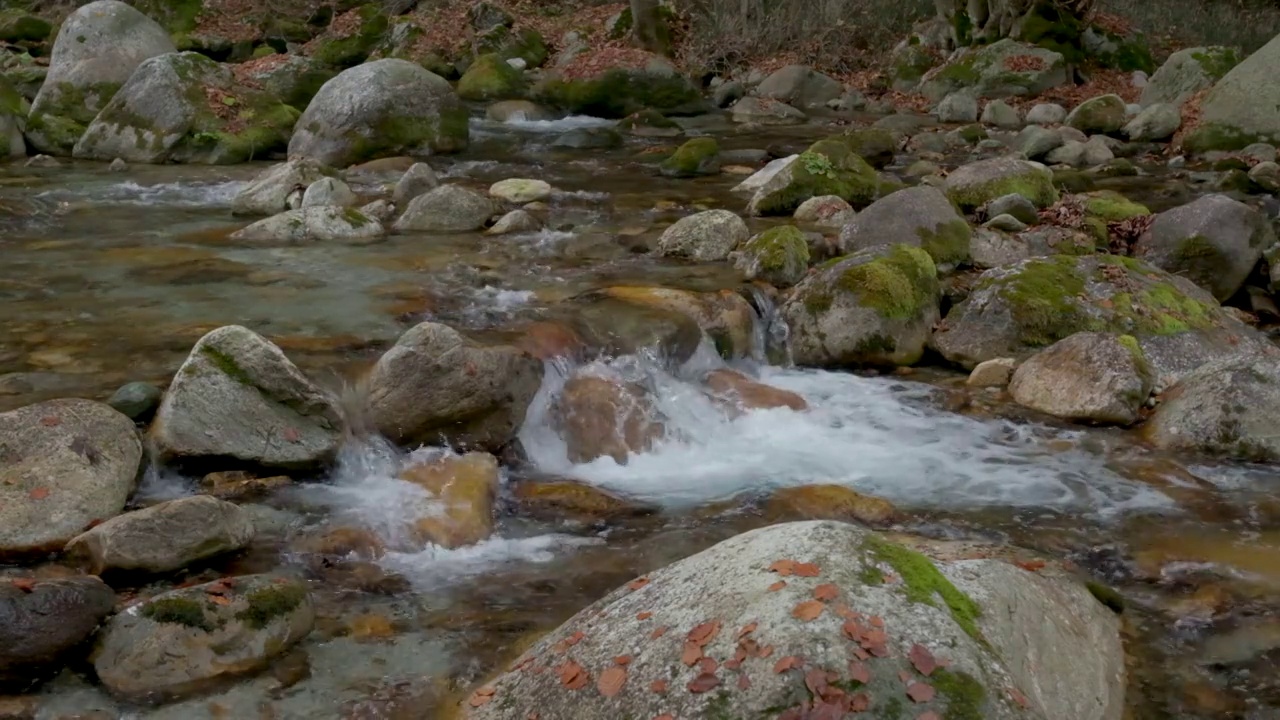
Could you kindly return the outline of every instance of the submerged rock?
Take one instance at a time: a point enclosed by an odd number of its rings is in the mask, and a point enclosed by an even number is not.
[[[540,480],[517,482],[512,488],[512,493],[521,513],[546,521],[561,522],[567,519],[578,522],[596,524],[653,513],[655,509],[637,504],[593,485],[567,480]]]
[[[1134,255],[1165,271],[1185,277],[1210,291],[1217,299],[1225,301],[1239,289],[1257,264],[1264,250],[1275,244],[1276,238],[1270,223],[1264,216],[1245,204],[1220,194],[1200,196],[1194,201],[1159,214],[1134,247]]]
[[[336,399],[306,378],[278,347],[243,326],[225,326],[201,337],[175,376],[150,429],[150,439],[161,462],[228,466],[249,465],[303,472],[318,469],[335,459],[344,424]]]
[[[113,695],[134,702],[149,702],[186,697],[212,688],[215,682],[260,670],[310,633],[316,617],[305,585],[295,579],[251,574],[168,592],[136,604],[113,617],[104,629],[92,662],[99,680]]]
[[[299,112],[262,90],[238,83],[229,65],[222,65],[196,52],[165,54],[144,61],[93,120],[73,148],[75,158],[108,161],[116,157],[132,163],[166,163],[233,164],[264,157],[287,146]]]
[[[906,245],[893,245],[866,250],[827,262],[800,284],[781,309],[791,331],[792,350],[796,364],[823,367],[856,365],[911,365],[921,358],[932,327],[939,318],[939,287],[934,262],[924,250]]]
[[[57,551],[92,523],[104,521],[120,513],[135,486],[143,454],[142,443],[132,420],[103,403],[68,398],[30,405],[0,414],[0,551],[0,557]]]
[[[318,242],[332,242],[350,245],[367,245],[383,240],[387,233],[381,223],[357,209],[328,205],[317,206],[313,205],[281,213],[254,223],[232,234],[229,239],[236,242],[254,245],[300,245]]]
[[[467,232],[483,228],[497,211],[493,201],[477,192],[455,185],[442,185],[412,199],[393,227],[398,232]]]
[[[569,379],[556,397],[551,409],[552,422],[565,441],[569,461],[575,463],[586,463],[602,457],[609,457],[619,464],[626,464],[629,455],[646,452],[662,437],[665,431],[661,415],[642,387],[610,375],[595,375],[589,366]]]
[[[757,235],[742,245],[741,249],[734,253],[734,263],[747,280],[760,279],[778,287],[789,287],[801,281],[807,272],[810,255],[808,242],[804,234],[794,226],[787,225],[773,228]]]
[[[160,404],[163,394],[161,390],[153,384],[144,382],[133,382],[125,385],[116,390],[107,402],[108,405],[135,421],[144,421],[150,419]]]
[[[719,146],[714,138],[704,137],[690,140],[679,147],[674,154],[661,164],[660,172],[663,176],[681,178],[694,177],[702,175],[714,175],[720,173]]]
[[[447,81],[411,62],[388,58],[359,65],[343,72],[323,85],[298,121],[288,148],[290,158],[309,158],[325,165],[343,167],[376,158],[407,154],[425,154],[456,152],[466,148],[469,136],[467,113]]]
[[[489,189],[489,196],[501,202],[524,205],[531,202],[544,201],[550,198],[553,192],[553,188],[549,183],[539,180],[515,178],[510,178],[494,183]]]
[[[1268,352],[1210,363],[1187,375],[1163,395],[1161,404],[1143,427],[1144,435],[1156,446],[1164,450],[1209,452],[1248,461],[1273,463],[1280,461],[1280,440],[1275,431],[1275,419],[1280,411],[1280,361],[1274,348],[1268,348]]]
[[[843,252],[848,253],[884,245],[904,244],[924,249],[938,266],[953,266],[969,260],[971,231],[968,224],[942,192],[935,188],[921,186],[897,191],[876,201],[862,211],[843,228],[840,234],[840,245]]]
[[[243,549],[254,539],[255,531],[251,517],[237,505],[207,496],[196,496],[169,501],[114,517],[71,540],[64,551],[68,557],[85,565],[88,572],[98,576],[112,570],[152,573],[171,572],[214,556]]]
[[[742,410],[785,408],[798,412],[807,410],[809,406],[806,400],[798,394],[757,381],[738,371],[729,369],[716,369],[705,375],[704,381],[710,391],[719,399],[732,405],[735,409]]]
[[[638,286],[615,286],[598,291],[604,296],[634,305],[678,314],[693,321],[698,329],[708,337],[722,357],[731,360],[747,357],[752,350],[755,322],[755,314],[751,306],[742,296],[731,290],[722,290],[718,292],[697,292],[670,288]]]
[[[1151,393],[1154,377],[1150,366],[1136,339],[1132,336],[1104,333],[1082,332],[1067,337],[1028,359],[1014,372],[1008,389],[1016,402],[1026,407],[1069,420],[1096,423],[1128,425],[1138,421],[1139,411]]]
[[[1219,307],[1213,297],[1182,277],[1172,276],[1135,259],[1109,255],[1055,256],[1029,259],[989,270],[978,279],[969,298],[954,306],[933,336],[932,345],[948,359],[970,370],[982,361],[1002,357],[1021,358],[1078,332],[1089,331],[1132,335],[1140,342],[1158,376],[1184,373],[1187,369],[1170,366],[1179,355],[1198,364],[1223,346],[1227,335],[1237,335],[1236,345],[1253,332]],[[1168,347],[1177,342],[1181,349],[1165,353],[1156,347]]]
[[[53,47],[48,73],[36,96],[27,120],[26,139],[37,152],[68,156],[86,128],[128,80],[138,66],[150,58],[177,51],[167,32],[158,24],[126,3],[115,0],[99,0],[84,5],[68,16],[62,23]]]
[[[727,210],[708,210],[682,218],[663,232],[658,241],[656,253],[663,256],[684,258],[705,262],[725,260],[736,247],[748,239],[749,231],[744,221],[734,213]]]
[[[852,708],[886,717],[928,715],[944,718],[1120,720],[1124,704],[1124,655],[1116,616],[1055,564],[1033,573],[996,559],[935,560],[850,523],[816,521],[774,525],[740,535],[620,587],[537,642],[509,670],[475,692],[467,710],[470,720],[504,720],[533,713],[562,720],[575,720],[605,716],[649,718],[665,713],[681,718],[746,717],[768,707],[800,716],[820,703],[835,718]]]
[[[542,224],[530,213],[522,209],[518,209],[504,215],[495,222],[493,226],[486,230],[487,235],[502,235],[507,234],[536,232],[542,228]]]
[[[872,525],[885,525],[898,519],[899,512],[890,501],[860,493],[841,485],[821,484],[784,488],[775,491],[766,504],[765,512],[769,517],[814,520],[836,520],[844,522],[856,522]]]
[[[69,653],[89,639],[104,618],[113,611],[116,597],[113,591],[96,576],[75,577],[39,580],[0,578],[0,692],[13,693],[24,692],[37,682],[59,672]]]
[[[850,149],[849,145],[839,140],[828,139],[817,142],[803,153],[785,163],[760,171],[769,174],[759,185],[748,206],[748,213],[752,215],[790,215],[805,201],[814,197],[835,195],[856,207],[863,207],[871,203],[880,193],[880,180],[874,169]]]
[[[432,514],[418,519],[414,525],[414,533],[421,542],[434,544],[449,549],[476,544],[492,535],[494,507],[501,479],[497,459],[488,453],[473,452],[462,455],[444,455],[426,462],[409,466],[400,474],[400,478],[424,489],[436,499]]]
[[[405,207],[415,198],[439,187],[440,183],[434,170],[427,163],[413,163],[404,173],[397,182],[393,190],[392,201],[397,207]]]
[[[303,193],[313,183],[330,175],[332,170],[309,159],[292,159],[287,162],[276,165],[262,172],[237,193],[232,202],[232,215],[274,215],[300,207]]]
[[[542,363],[526,353],[509,346],[484,346],[471,341],[448,326],[427,322],[410,329],[379,359],[365,380],[367,395],[365,412],[372,427],[398,445],[440,444],[497,451],[513,439],[542,380]]]

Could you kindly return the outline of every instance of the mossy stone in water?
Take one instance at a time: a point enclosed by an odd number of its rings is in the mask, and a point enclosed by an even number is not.
[[[160,403],[163,395],[162,391],[153,384],[144,382],[132,382],[121,387],[112,395],[107,404],[128,417],[136,421],[144,420],[154,414]]]
[[[293,583],[282,583],[267,586],[254,590],[246,595],[248,607],[236,614],[236,618],[257,629],[262,629],[277,619],[295,610],[306,600],[307,592],[301,585]]]
[[[873,168],[857,155],[842,140],[826,139],[814,144],[757,191],[747,210],[754,215],[790,215],[805,201],[814,197],[833,195],[841,198],[856,208],[867,206],[879,196],[881,190],[879,177]]]
[[[511,66],[498,54],[486,54],[477,58],[462,76],[457,85],[457,93],[462,99],[476,101],[515,99],[521,98],[525,91],[526,84],[523,74]]]
[[[717,174],[720,168],[719,157],[719,146],[715,138],[703,137],[690,140],[682,145],[666,160],[660,165],[661,173],[668,177],[690,177]]]
[[[734,265],[742,270],[747,279],[761,279],[781,288],[797,284],[805,275],[810,257],[808,242],[804,233],[790,224],[769,229],[757,235],[742,246]]]

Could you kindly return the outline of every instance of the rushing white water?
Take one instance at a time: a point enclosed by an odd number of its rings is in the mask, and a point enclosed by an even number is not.
[[[849,374],[770,367],[760,368],[761,381],[801,394],[811,406],[805,413],[782,409],[755,410],[733,418],[707,397],[697,385],[665,372],[659,365],[629,358],[611,363],[611,369],[649,388],[666,427],[665,438],[651,451],[630,456],[622,466],[609,457],[578,465],[568,461],[565,444],[548,418],[550,405],[566,379],[566,367],[551,365],[519,437],[532,462],[543,471],[577,478],[645,501],[671,507],[689,506],[776,487],[835,482],[915,508],[1032,507],[1107,515],[1126,510],[1172,507],[1167,496],[1108,471],[1101,457],[1082,450],[1054,451],[1046,441],[1073,435],[1040,426],[970,418],[940,409],[930,403],[931,387],[897,379],[863,378]],[[681,372],[687,378],[700,373]]]
[[[499,125],[503,127],[533,133],[562,133],[576,129],[606,127],[613,127],[617,121],[597,117],[580,115],[571,115],[557,120],[528,120],[522,113],[518,113],[510,119],[503,123],[494,123],[490,121],[477,121],[478,123]]]
[[[202,208],[230,207],[233,198],[246,185],[244,181],[187,181],[143,185],[131,180],[103,185],[86,184],[73,189],[62,189],[47,191],[35,197],[63,201],[88,201],[103,205],[127,205]]]

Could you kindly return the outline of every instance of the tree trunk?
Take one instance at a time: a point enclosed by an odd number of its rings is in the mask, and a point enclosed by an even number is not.
[[[632,16],[633,36],[636,43],[642,48],[648,51],[663,55],[670,54],[670,41],[669,32],[660,11],[659,0],[630,0],[630,7]]]

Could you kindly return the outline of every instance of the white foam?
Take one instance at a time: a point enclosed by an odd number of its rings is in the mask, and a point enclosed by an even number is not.
[[[97,204],[183,207],[200,208],[230,207],[232,200],[246,184],[242,181],[178,182],[143,185],[133,181],[126,181],[98,187],[91,186],[75,190],[62,189],[47,191],[35,197],[66,201],[90,201]]]
[[[932,389],[921,384],[812,370],[764,368],[763,381],[802,394],[812,407],[804,413],[783,409],[757,410],[732,418],[706,397],[696,385],[681,381],[650,363],[631,362],[621,372],[651,388],[666,428],[665,438],[650,452],[632,455],[624,466],[607,457],[583,465],[568,462],[565,444],[548,421],[548,408],[565,379],[565,369],[551,365],[519,436],[532,462],[542,471],[569,476],[652,503],[680,508],[779,487],[834,482],[889,499],[905,507],[942,508],[992,506],[1029,507],[1109,514],[1125,510],[1172,507],[1170,498],[1144,485],[1133,483],[1104,468],[1104,458],[1080,450],[1052,451],[1046,440],[1072,436],[1040,426],[974,419],[937,409],[927,401]]]
[[[571,115],[564,118],[553,120],[527,120],[521,115],[517,115],[501,125],[523,131],[539,133],[561,133],[576,129],[614,126],[616,121],[597,117],[581,115]]]

